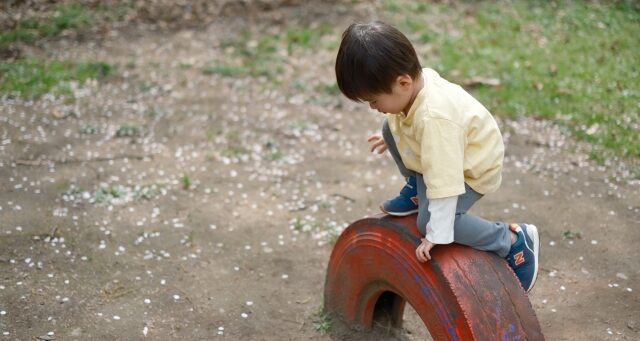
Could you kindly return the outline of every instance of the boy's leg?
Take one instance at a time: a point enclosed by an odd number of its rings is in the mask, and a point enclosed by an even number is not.
[[[430,219],[430,213],[428,209],[429,202],[426,196],[426,186],[422,174],[416,173],[416,182],[418,201],[418,209],[417,226],[420,233],[424,236],[426,235],[426,226]]]
[[[416,193],[416,173],[406,168],[402,160],[387,121],[385,120],[382,129],[382,133],[385,143],[397,166],[401,174],[406,177],[407,183],[401,190],[398,196],[385,200],[380,206],[381,211],[390,215],[397,216],[406,216],[418,212],[417,198]]]
[[[491,222],[466,213],[475,202],[483,196],[476,192],[465,183],[466,192],[458,197],[454,227],[454,242],[469,246],[475,249],[494,252],[505,259],[513,270],[526,292],[530,291],[535,284],[538,270],[539,237],[535,225],[520,224],[520,225],[513,224],[509,226],[502,222]],[[421,174],[416,174],[419,200],[419,210],[417,222],[419,231],[424,235],[426,234],[426,226],[429,221],[430,215],[428,211],[428,200],[426,196],[426,187]],[[512,233],[518,236],[516,242],[512,243]]]
[[[492,222],[473,215],[467,214],[467,212],[474,203],[483,196],[475,191],[466,184],[465,185],[466,192],[459,196],[456,211],[456,216],[454,224],[454,242],[469,246],[482,251],[493,251],[501,257],[506,257],[511,247],[511,233],[508,225],[503,222]]]
[[[508,226],[502,222],[490,222],[476,216],[466,214],[467,210],[482,196],[466,185],[466,193],[459,197],[454,229],[454,241],[461,244],[468,245],[479,250],[492,251],[504,258],[517,276],[525,291],[529,292],[535,284],[538,272],[539,238],[536,226],[525,224],[512,224]],[[512,243],[512,235],[518,238]]]
[[[475,216],[466,213],[474,203],[483,196],[476,192],[465,183],[466,192],[458,197],[454,227],[454,242],[469,246],[475,249],[494,252],[503,258],[507,256],[511,247],[511,233],[507,224],[500,222],[491,222]],[[430,219],[430,213],[428,210],[428,200],[426,196],[426,186],[421,174],[416,174],[419,205],[419,210],[417,224],[419,230],[424,236],[426,233],[426,226]]]

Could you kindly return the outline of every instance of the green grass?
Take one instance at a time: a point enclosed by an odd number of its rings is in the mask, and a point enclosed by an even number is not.
[[[24,96],[31,97],[37,97],[45,93],[52,92],[58,94],[70,95],[71,91],[68,86],[68,82],[73,80],[83,82],[88,79],[103,77],[112,73],[112,67],[108,64],[100,62],[45,61],[34,59],[24,59],[13,62],[6,63],[0,62],[0,92],[17,92]]]
[[[91,21],[91,13],[85,6],[78,4],[64,4],[58,6],[52,16],[44,18],[40,18],[28,17],[19,21],[15,28],[0,33],[0,47],[10,43],[20,41],[30,43],[40,38],[57,36],[62,31],[66,29],[83,27],[88,25]]]
[[[327,333],[331,330],[333,322],[330,314],[325,311],[324,307],[320,307],[313,315],[313,326],[316,331],[322,333]]]
[[[246,31],[224,40],[222,44],[223,54],[221,59],[213,61],[201,70],[203,74],[218,74],[229,77],[245,76],[264,77],[276,85],[281,79],[281,75],[284,71],[288,58],[318,46],[333,50],[336,46],[334,41],[329,41],[322,39],[331,35],[332,29],[329,25],[323,24],[317,27],[302,27],[296,26],[290,27],[279,34],[263,34]]]
[[[188,175],[183,175],[180,179],[181,184],[182,182],[182,188],[185,190],[189,190],[192,184],[192,182],[189,176]]]
[[[126,124],[125,124],[120,126],[116,132],[115,136],[119,138],[133,137],[140,136],[142,133],[142,129],[139,127],[134,125]]]
[[[640,7],[631,2],[599,3],[595,2],[563,1],[556,2],[534,1],[459,3],[453,6],[434,3],[427,5],[401,0],[396,1],[386,0],[383,7],[392,21],[417,44],[427,43],[432,45],[432,54],[421,56],[423,65],[434,68],[447,78],[460,84],[474,77],[498,78],[502,83],[498,86],[481,86],[471,90],[475,96],[495,114],[510,117],[528,116],[558,121],[576,137],[593,144],[592,157],[600,161],[613,156],[634,159],[640,158],[640,72],[638,40],[640,33]]]

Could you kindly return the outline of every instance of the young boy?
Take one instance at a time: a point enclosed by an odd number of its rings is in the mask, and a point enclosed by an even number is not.
[[[407,183],[397,198],[385,201],[381,207],[386,212],[396,215],[405,215],[418,212],[417,225],[424,238],[416,250],[417,259],[423,263],[431,259],[430,252],[434,245],[454,242],[485,251],[491,251],[505,258],[519,279],[526,292],[530,291],[536,281],[538,266],[539,238],[537,228],[529,224],[510,224],[488,221],[467,213],[468,209],[484,195],[496,191],[500,184],[504,150],[503,140],[497,124],[486,108],[459,86],[445,80],[435,71],[427,68],[422,69],[413,46],[401,32],[387,24],[378,21],[366,24],[352,24],[343,34],[335,65],[337,84],[344,95],[354,101],[367,101],[371,108],[387,115],[381,133],[369,137],[373,151],[383,152],[388,149]]]

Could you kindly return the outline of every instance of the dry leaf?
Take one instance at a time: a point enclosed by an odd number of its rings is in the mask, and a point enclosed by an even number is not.
[[[596,133],[599,129],[600,125],[597,123],[596,124],[594,124],[585,131],[586,134],[588,135],[592,135]]]
[[[464,81],[464,85],[468,87],[485,86],[499,86],[501,83],[499,79],[495,78],[478,77],[474,77],[472,78]]]

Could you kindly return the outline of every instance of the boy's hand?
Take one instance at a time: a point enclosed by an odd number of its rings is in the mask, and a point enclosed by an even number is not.
[[[431,242],[426,239],[427,238],[422,238],[422,243],[417,247],[416,251],[416,255],[419,261],[422,262],[427,262],[425,261],[431,260],[430,251],[430,250],[436,245]]]
[[[369,136],[367,141],[372,143],[371,149],[371,153],[372,152],[376,151],[379,155],[383,153],[387,150],[387,146],[381,133],[377,133],[370,136]]]

